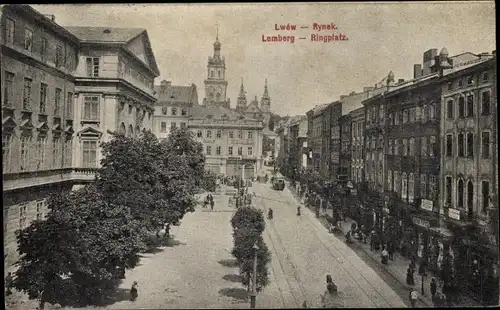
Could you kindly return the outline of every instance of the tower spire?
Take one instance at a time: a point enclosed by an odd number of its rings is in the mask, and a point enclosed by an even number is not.
[[[216,26],[216,30],[217,28],[216,33],[216,40],[218,40],[218,34],[219,26],[217,22]]]
[[[245,96],[245,94],[243,82],[243,78],[241,78],[241,82],[240,91],[239,97],[244,98]]]
[[[267,85],[267,77],[265,80],[265,85],[263,97],[265,98],[269,97]]]

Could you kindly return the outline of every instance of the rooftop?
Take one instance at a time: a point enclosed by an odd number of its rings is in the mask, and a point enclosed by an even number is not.
[[[158,95],[158,103],[168,102],[191,103],[195,103],[196,91],[196,87],[193,83],[191,86],[168,86],[164,88],[160,85],[155,85],[155,90]]]
[[[147,30],[143,28],[127,28],[105,27],[64,27],[69,31],[78,37],[81,41],[86,42],[97,42],[120,43],[126,43]]]

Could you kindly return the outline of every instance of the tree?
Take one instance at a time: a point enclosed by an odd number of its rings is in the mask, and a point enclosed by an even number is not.
[[[207,170],[204,172],[203,181],[201,187],[203,189],[207,191],[215,191],[217,186],[216,179],[217,181],[217,177],[214,172],[210,171],[211,170]]]
[[[187,159],[187,163],[193,174],[189,177],[194,177],[195,185],[201,186],[205,172],[205,157],[203,151],[203,144],[195,140],[192,132],[184,128],[175,128],[169,135],[167,139],[162,142],[162,146],[164,147],[164,151],[170,154],[174,154],[179,156],[183,156]]]
[[[204,173],[204,157],[201,146],[184,130],[174,130],[166,141],[159,142],[155,135],[145,130],[139,138],[128,138],[121,134],[115,134],[112,140],[102,145],[104,158],[101,162],[102,167],[98,173],[97,183],[106,200],[129,207],[133,218],[140,221],[149,231],[159,231],[167,223],[172,224],[179,221],[188,212],[193,212],[196,203],[195,195],[202,184]]]
[[[262,237],[262,233],[265,228],[265,224],[263,212],[253,207],[245,207],[237,209],[231,220],[234,232],[233,233],[234,245],[232,254],[236,259],[240,268],[240,273],[242,276],[242,282],[249,290],[251,277],[253,273],[254,249],[254,245],[258,246],[257,255],[257,290],[259,291],[269,283],[267,265],[271,259],[270,253]]]
[[[138,261],[138,253],[144,249],[143,236],[138,222],[134,221],[127,207],[107,202],[93,184],[75,192],[60,194],[50,197],[48,203],[50,210],[45,221],[34,221],[29,227],[17,232],[18,249],[21,256],[13,285],[16,289],[26,292],[32,299],[38,297],[43,290],[45,301],[62,303],[63,296],[78,304],[96,303],[108,293],[115,288],[119,280],[124,278],[125,269],[134,267]]]

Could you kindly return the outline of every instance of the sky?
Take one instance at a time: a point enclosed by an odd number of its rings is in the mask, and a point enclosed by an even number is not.
[[[158,85],[163,79],[171,81],[173,85],[185,85],[196,84],[200,103],[205,96],[204,83],[207,73],[207,60],[212,54],[218,23],[219,40],[222,45],[221,53],[226,62],[227,95],[231,100],[231,105],[235,107],[242,77],[244,82],[248,104],[257,96],[260,101],[264,88],[264,82],[267,77],[272,112],[283,116],[303,114],[316,105],[337,101],[341,95],[354,91],[359,92],[365,87],[380,82],[392,69],[396,79],[411,79],[413,75],[413,64],[422,63],[423,53],[429,49],[446,47],[451,56],[465,52],[482,53],[495,51],[495,13],[493,1],[452,2],[371,3],[335,3],[211,4],[96,4],[32,5],[36,9],[45,14],[55,14],[57,24],[64,26],[84,26],[146,28],[161,75],[154,82]],[[311,34],[333,34],[344,34],[349,40],[328,42],[311,42]],[[262,36],[295,36],[295,42],[263,42]],[[313,23],[324,24],[335,23],[337,30],[313,31]],[[275,25],[297,25],[297,30],[275,31]],[[302,30],[300,26],[310,26]]]

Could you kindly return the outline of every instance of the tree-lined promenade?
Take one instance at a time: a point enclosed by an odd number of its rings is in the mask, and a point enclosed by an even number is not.
[[[125,270],[137,266],[140,254],[148,249],[148,236],[166,228],[167,236],[170,225],[178,224],[186,213],[193,212],[196,204],[195,195],[203,188],[212,187],[215,181],[214,176],[205,172],[205,161],[202,144],[194,140],[190,132],[184,129],[172,131],[167,140],[159,141],[152,132],[145,131],[137,138],[129,138],[118,134],[109,142],[102,145],[104,157],[94,183],[74,192],[55,195],[48,200],[49,212],[46,219],[34,221],[31,225],[16,234],[20,257],[12,284],[13,288],[28,294],[30,299],[40,299],[42,306],[44,302],[66,304],[69,299],[74,305],[98,304],[113,292],[125,276]]]

